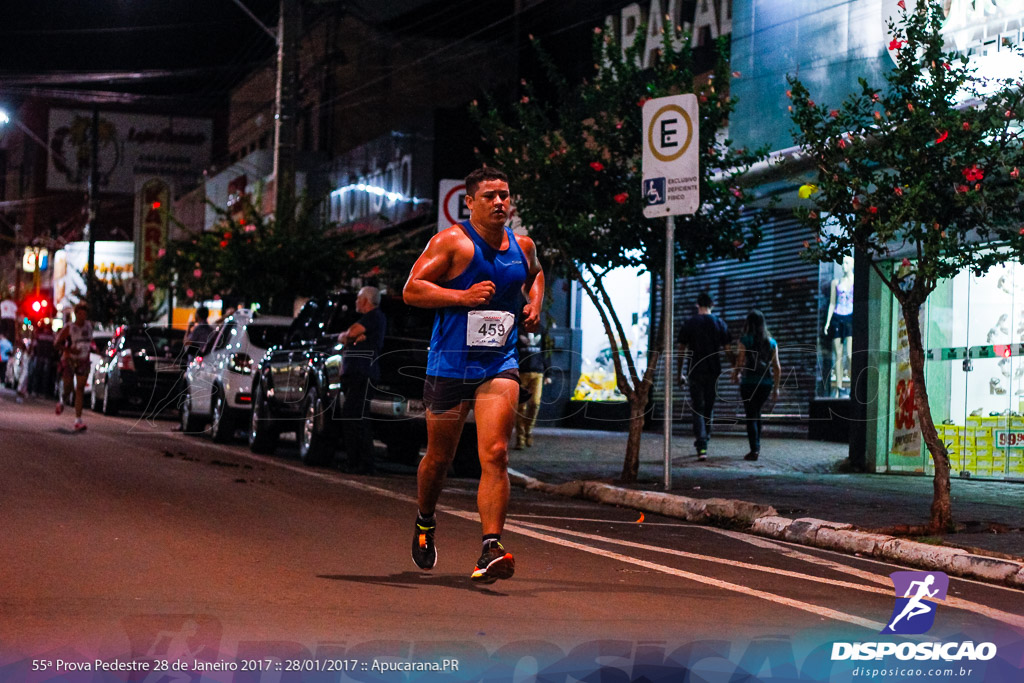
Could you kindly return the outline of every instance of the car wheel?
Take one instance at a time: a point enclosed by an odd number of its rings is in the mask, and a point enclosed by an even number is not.
[[[313,466],[327,464],[334,457],[334,442],[331,415],[316,387],[311,387],[307,393],[304,409],[304,418],[299,434],[299,452],[300,458],[305,464]]]
[[[195,434],[202,431],[202,423],[194,413],[192,397],[190,389],[186,389],[180,408],[180,420],[183,433],[191,434]]]
[[[269,454],[275,450],[278,442],[278,433],[276,429],[271,423],[271,417],[263,385],[261,382],[253,393],[253,407],[251,415],[250,426],[248,438],[250,450],[255,453]]]
[[[215,392],[211,409],[211,438],[218,443],[223,443],[229,441],[233,435],[234,431],[231,418],[227,412],[227,405],[221,390],[217,389]]]
[[[106,385],[104,392],[104,399],[102,403],[102,413],[109,416],[116,416],[119,411],[118,401],[109,396],[109,385]]]

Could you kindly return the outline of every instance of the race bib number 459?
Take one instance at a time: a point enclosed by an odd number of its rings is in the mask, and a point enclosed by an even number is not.
[[[466,344],[470,347],[480,347],[499,348],[505,345],[515,326],[515,315],[506,311],[488,311],[476,310],[468,312]]]

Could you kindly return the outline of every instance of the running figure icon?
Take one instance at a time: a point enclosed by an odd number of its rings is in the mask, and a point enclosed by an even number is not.
[[[938,593],[938,589],[930,592],[929,588],[934,582],[934,575],[928,574],[923,581],[915,581],[911,583],[907,592],[903,597],[910,598],[903,610],[900,613],[889,625],[888,629],[893,630],[897,622],[904,618],[909,620],[916,616],[931,612],[933,608],[923,602],[924,597],[933,597]],[[916,593],[911,597],[910,592],[915,590],[916,586]]]
[[[941,572],[900,571],[891,574],[895,590],[895,603],[890,622],[882,632],[906,635],[927,633],[934,623],[937,606],[937,601],[945,600],[949,582],[948,576]]]

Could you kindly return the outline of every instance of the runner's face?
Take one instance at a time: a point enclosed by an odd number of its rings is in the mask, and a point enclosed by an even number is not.
[[[511,209],[510,193],[507,182],[499,180],[485,180],[478,187],[474,196],[467,196],[466,200],[472,222],[493,227],[501,227],[507,222]]]

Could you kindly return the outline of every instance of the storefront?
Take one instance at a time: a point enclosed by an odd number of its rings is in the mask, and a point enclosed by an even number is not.
[[[1024,480],[1024,281],[1024,265],[1016,262],[997,266],[979,276],[966,271],[940,284],[920,312],[926,353],[925,376],[932,416],[940,437],[948,448],[953,477]],[[869,404],[869,422],[874,432],[868,442],[868,457],[878,472],[905,472],[930,474],[934,471],[931,459],[923,443],[909,392],[909,367],[902,316],[891,294],[873,277],[869,317],[879,323],[871,330],[871,367],[868,393],[876,399]]]

